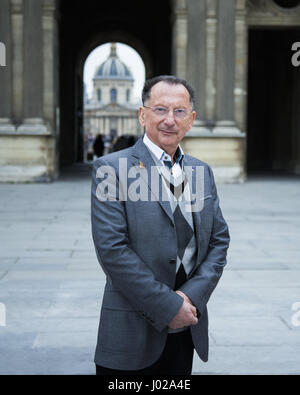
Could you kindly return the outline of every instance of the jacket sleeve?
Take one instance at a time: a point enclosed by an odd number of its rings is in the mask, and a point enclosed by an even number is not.
[[[115,199],[101,201],[97,188],[102,180],[97,177],[97,172],[100,166],[108,166],[104,159],[100,158],[94,162],[92,177],[91,208],[92,234],[98,260],[103,270],[110,280],[114,288],[124,296],[135,310],[145,318],[160,332],[167,327],[169,323],[179,311],[183,303],[183,299],[166,285],[155,280],[154,276],[151,270],[139,257],[130,246],[127,225],[125,202],[118,199],[118,181],[116,176],[116,195]]]
[[[216,286],[222,274],[226,262],[227,250],[229,246],[230,239],[228,227],[223,217],[219,204],[219,200],[212,170],[208,165],[208,169],[211,180],[211,186],[213,202],[213,223],[207,255],[193,275],[180,289],[183,292],[191,299],[200,314],[202,314],[208,302],[210,297]]]

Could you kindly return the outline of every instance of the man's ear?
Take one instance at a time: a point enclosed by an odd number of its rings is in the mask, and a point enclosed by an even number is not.
[[[187,119],[185,125],[187,130],[190,130],[192,127],[194,123],[196,115],[196,113],[194,110],[189,117]]]
[[[191,119],[190,128],[191,129],[194,123],[196,117],[196,113],[194,110],[191,115]]]
[[[140,107],[139,110],[139,121],[141,126],[144,127],[145,127],[145,112],[143,107]]]

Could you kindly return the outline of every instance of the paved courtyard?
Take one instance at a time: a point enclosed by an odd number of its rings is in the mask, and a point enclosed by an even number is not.
[[[76,167],[65,171],[59,181],[49,184],[0,185],[0,374],[95,374],[93,361],[100,307],[105,278],[97,262],[91,237],[90,218],[90,185],[89,170],[81,167]],[[261,177],[249,179],[245,184],[237,185],[226,184],[218,186],[223,213],[229,225],[232,239],[228,257],[228,263],[221,280],[208,305],[210,316],[210,358],[208,363],[203,363],[195,355],[194,374],[300,374],[300,312],[300,269],[300,177]]]

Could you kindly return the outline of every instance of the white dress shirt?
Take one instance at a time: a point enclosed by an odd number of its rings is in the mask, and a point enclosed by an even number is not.
[[[146,133],[143,140],[144,143],[151,151],[160,162],[164,165],[164,161],[170,161],[172,164],[172,160],[169,154],[168,154],[161,148],[151,141],[147,135]],[[172,166],[171,171],[172,175],[176,178],[182,175],[182,168],[180,164],[181,163],[175,162],[176,163]],[[184,154],[182,148],[181,148],[179,144],[179,149],[182,156],[183,158]]]

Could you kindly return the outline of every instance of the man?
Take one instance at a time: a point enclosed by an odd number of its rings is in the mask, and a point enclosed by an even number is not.
[[[229,243],[228,229],[222,215],[212,172],[209,166],[197,159],[183,153],[179,144],[193,124],[195,118],[193,90],[186,81],[172,76],[160,76],[146,82],[143,91],[143,105],[139,112],[140,123],[145,129],[145,135],[133,147],[102,157],[94,162],[92,192],[92,226],[93,238],[98,259],[107,277],[103,298],[95,359],[97,374],[137,374],[190,375],[192,371],[193,353],[195,348],[202,361],[208,360],[208,321],[206,305],[219,280],[226,262],[226,255]],[[197,209],[190,198],[202,173],[203,188],[197,189],[196,198],[203,204]],[[140,192],[140,199],[135,198]]]

